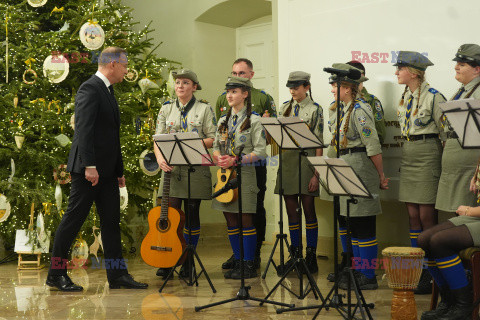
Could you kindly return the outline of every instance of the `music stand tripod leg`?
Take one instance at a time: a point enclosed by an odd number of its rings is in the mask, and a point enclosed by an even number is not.
[[[286,247],[289,252],[290,248],[288,243],[287,236],[283,231],[283,171],[283,167],[282,158],[283,148],[280,147],[279,150],[279,195],[279,204],[280,202],[279,210],[279,234],[276,235],[276,240],[267,263],[266,267],[262,276],[262,279],[265,279],[271,262],[278,274],[283,274],[285,271],[285,263],[283,242],[285,242]],[[273,260],[273,256],[278,244],[280,247],[280,264],[276,266]]]
[[[236,166],[237,173],[238,189],[238,207],[239,235],[240,255],[241,275],[240,279],[241,283],[239,290],[237,293],[236,297],[217,302],[203,306],[199,306],[195,307],[195,311],[197,312],[204,309],[238,300],[250,300],[259,302],[272,304],[287,307],[294,307],[294,305],[263,299],[253,297],[249,295],[250,286],[245,286],[244,269],[244,257],[243,234],[242,211],[242,183],[241,176],[242,156],[240,151],[239,154]]]

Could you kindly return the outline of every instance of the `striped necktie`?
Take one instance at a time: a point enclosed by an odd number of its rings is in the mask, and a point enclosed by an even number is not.
[[[413,99],[413,94],[408,101],[408,103],[405,117],[404,134],[407,138],[408,139],[409,132],[410,128],[410,118],[412,109]]]
[[[234,153],[235,147],[235,133],[236,129],[235,126],[237,125],[238,115],[234,115],[232,119],[233,119],[232,124],[233,132],[231,134],[231,151],[233,155],[235,155],[235,151]]]
[[[184,110],[187,108],[184,108],[183,112],[181,114],[181,120],[182,132],[186,132],[188,131],[187,116],[187,110]]]
[[[457,93],[453,99],[454,100],[458,100],[465,91],[465,89],[463,86]]]
[[[299,108],[300,108],[299,104],[296,104],[294,108],[294,116],[297,117],[298,117],[299,112]]]

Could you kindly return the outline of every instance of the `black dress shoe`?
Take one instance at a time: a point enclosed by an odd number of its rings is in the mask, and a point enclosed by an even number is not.
[[[233,269],[235,265],[235,259],[233,253],[232,256],[222,264],[222,269],[227,270],[229,269]]]
[[[172,268],[159,268],[156,273],[157,276],[162,277],[163,280],[166,280]],[[173,277],[173,272],[172,275],[171,274],[170,279],[174,278]]]
[[[73,283],[73,281],[67,276],[69,275],[48,275],[47,277],[46,284],[51,287],[54,287],[62,291],[71,291],[69,292],[78,291],[82,291],[84,288]]]
[[[114,280],[109,282],[109,288],[112,289],[119,289],[122,287],[129,289],[146,289],[148,286],[148,284],[135,281],[131,275],[129,274],[125,274]]]

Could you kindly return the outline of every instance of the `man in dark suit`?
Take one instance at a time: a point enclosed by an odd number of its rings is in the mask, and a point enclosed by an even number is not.
[[[72,184],[68,207],[56,232],[53,247],[51,262],[46,284],[64,291],[82,291],[82,287],[74,284],[67,274],[68,253],[72,243],[88,215],[94,201],[100,218],[101,232],[104,250],[105,266],[110,288],[114,289],[123,287],[140,289],[147,288],[147,284],[136,282],[128,272],[122,253],[120,229],[120,210],[119,187],[125,187],[125,181],[119,134],[120,128],[120,119],[119,108],[113,93],[113,84],[121,82],[127,71],[127,54],[125,50],[117,47],[108,47],[102,51],[98,63],[98,72],[82,84],[78,90],[75,101],[75,131],[72,145],[69,156],[67,168],[72,177]]]

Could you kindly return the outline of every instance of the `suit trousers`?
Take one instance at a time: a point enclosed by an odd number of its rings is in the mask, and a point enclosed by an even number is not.
[[[111,281],[127,273],[126,262],[123,260],[120,229],[120,209],[119,205],[120,201],[118,181],[118,177],[104,177],[100,176],[98,184],[94,186],[85,178],[84,174],[75,173],[71,173],[72,179],[72,185],[67,209],[57,229],[54,240],[51,263],[49,271],[49,275],[65,275],[67,270],[64,264],[59,264],[59,262],[69,259],[68,254],[72,244],[87,217],[94,201],[100,220],[101,237],[103,244],[105,264],[105,268],[107,273],[107,279]]]
[[[260,161],[255,163],[257,186],[259,188],[259,192],[257,194],[257,206],[256,213],[253,217],[253,223],[256,229],[257,233],[257,246],[260,247],[265,239],[266,219],[266,211],[264,206],[264,202],[266,189],[267,173],[267,169],[265,164]]]

